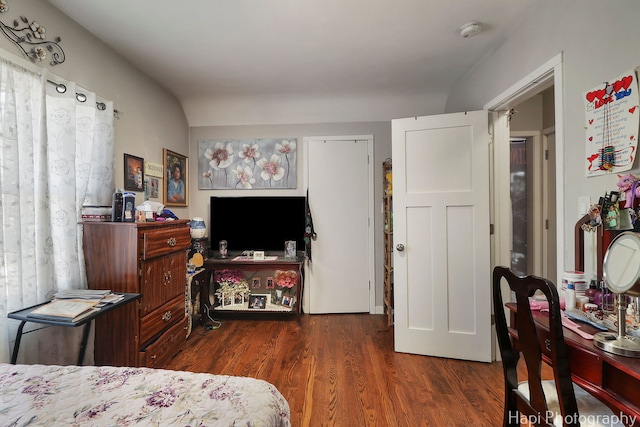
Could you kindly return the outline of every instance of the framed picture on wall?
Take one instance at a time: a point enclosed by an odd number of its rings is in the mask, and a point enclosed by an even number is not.
[[[144,191],[144,159],[125,153],[124,156],[124,189],[130,191]]]
[[[165,175],[164,196],[164,204],[167,206],[180,206],[184,207],[188,206],[188,185],[187,181],[188,175],[188,158],[184,156],[167,149],[163,149],[164,171]]]

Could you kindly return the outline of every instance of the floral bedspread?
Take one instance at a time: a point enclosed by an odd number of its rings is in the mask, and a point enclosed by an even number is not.
[[[188,427],[203,426],[290,427],[290,410],[287,402],[275,386],[265,381],[251,378],[154,369],[121,367],[18,365],[0,364],[0,426],[173,426]]]

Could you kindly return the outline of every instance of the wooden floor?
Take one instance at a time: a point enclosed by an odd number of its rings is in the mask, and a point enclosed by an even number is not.
[[[219,329],[207,330],[198,326],[187,341],[184,350],[173,359],[169,369],[253,377],[263,379],[275,385],[290,404],[292,426],[337,426],[341,427],[380,426],[500,426],[502,422],[503,378],[501,363],[468,362],[393,352],[393,329],[386,328],[386,316],[365,314],[302,315],[300,326],[294,319],[225,319]]]

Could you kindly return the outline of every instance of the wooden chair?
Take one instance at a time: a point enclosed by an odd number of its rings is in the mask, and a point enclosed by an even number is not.
[[[504,370],[505,388],[505,405],[503,426],[519,426],[522,414],[530,424],[537,426],[609,426],[622,424],[611,424],[609,421],[618,419],[609,408],[584,390],[572,382],[568,356],[568,347],[564,341],[559,298],[555,285],[546,279],[534,276],[517,276],[506,267],[496,267],[493,272],[493,298],[497,336]],[[548,339],[539,338],[531,312],[529,301],[536,291],[541,291],[546,297],[549,303],[549,334]],[[504,308],[501,285],[504,278],[515,295],[517,307],[516,319],[518,343],[518,349],[514,348],[510,335]],[[542,381],[541,374],[543,352],[549,357],[555,380]],[[521,352],[527,369],[527,382],[519,382],[517,368]]]

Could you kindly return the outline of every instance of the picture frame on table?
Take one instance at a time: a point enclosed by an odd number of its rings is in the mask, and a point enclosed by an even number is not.
[[[221,301],[221,305],[223,308],[226,307],[233,305],[234,305],[233,296],[232,294],[228,293],[222,293],[222,295],[220,299]]]
[[[281,305],[282,301],[283,291],[282,289],[276,289],[275,291],[275,295],[272,295],[272,303],[277,305]]]
[[[188,158],[182,155],[167,149],[163,149],[163,166],[165,177],[165,182],[163,194],[165,206],[173,206],[184,207],[188,206]]]
[[[292,297],[289,295],[283,295],[281,301],[281,305],[289,307],[291,305],[291,301]]]
[[[253,294],[249,296],[248,304],[248,308],[250,309],[257,310],[262,310],[266,309],[267,299],[267,295],[259,294]]]
[[[144,176],[144,159],[130,154],[124,153],[124,189],[128,191],[144,191],[144,185],[145,181]]]
[[[244,295],[245,294],[239,293],[235,293],[233,301],[234,306],[235,305],[243,305],[245,300]]]

